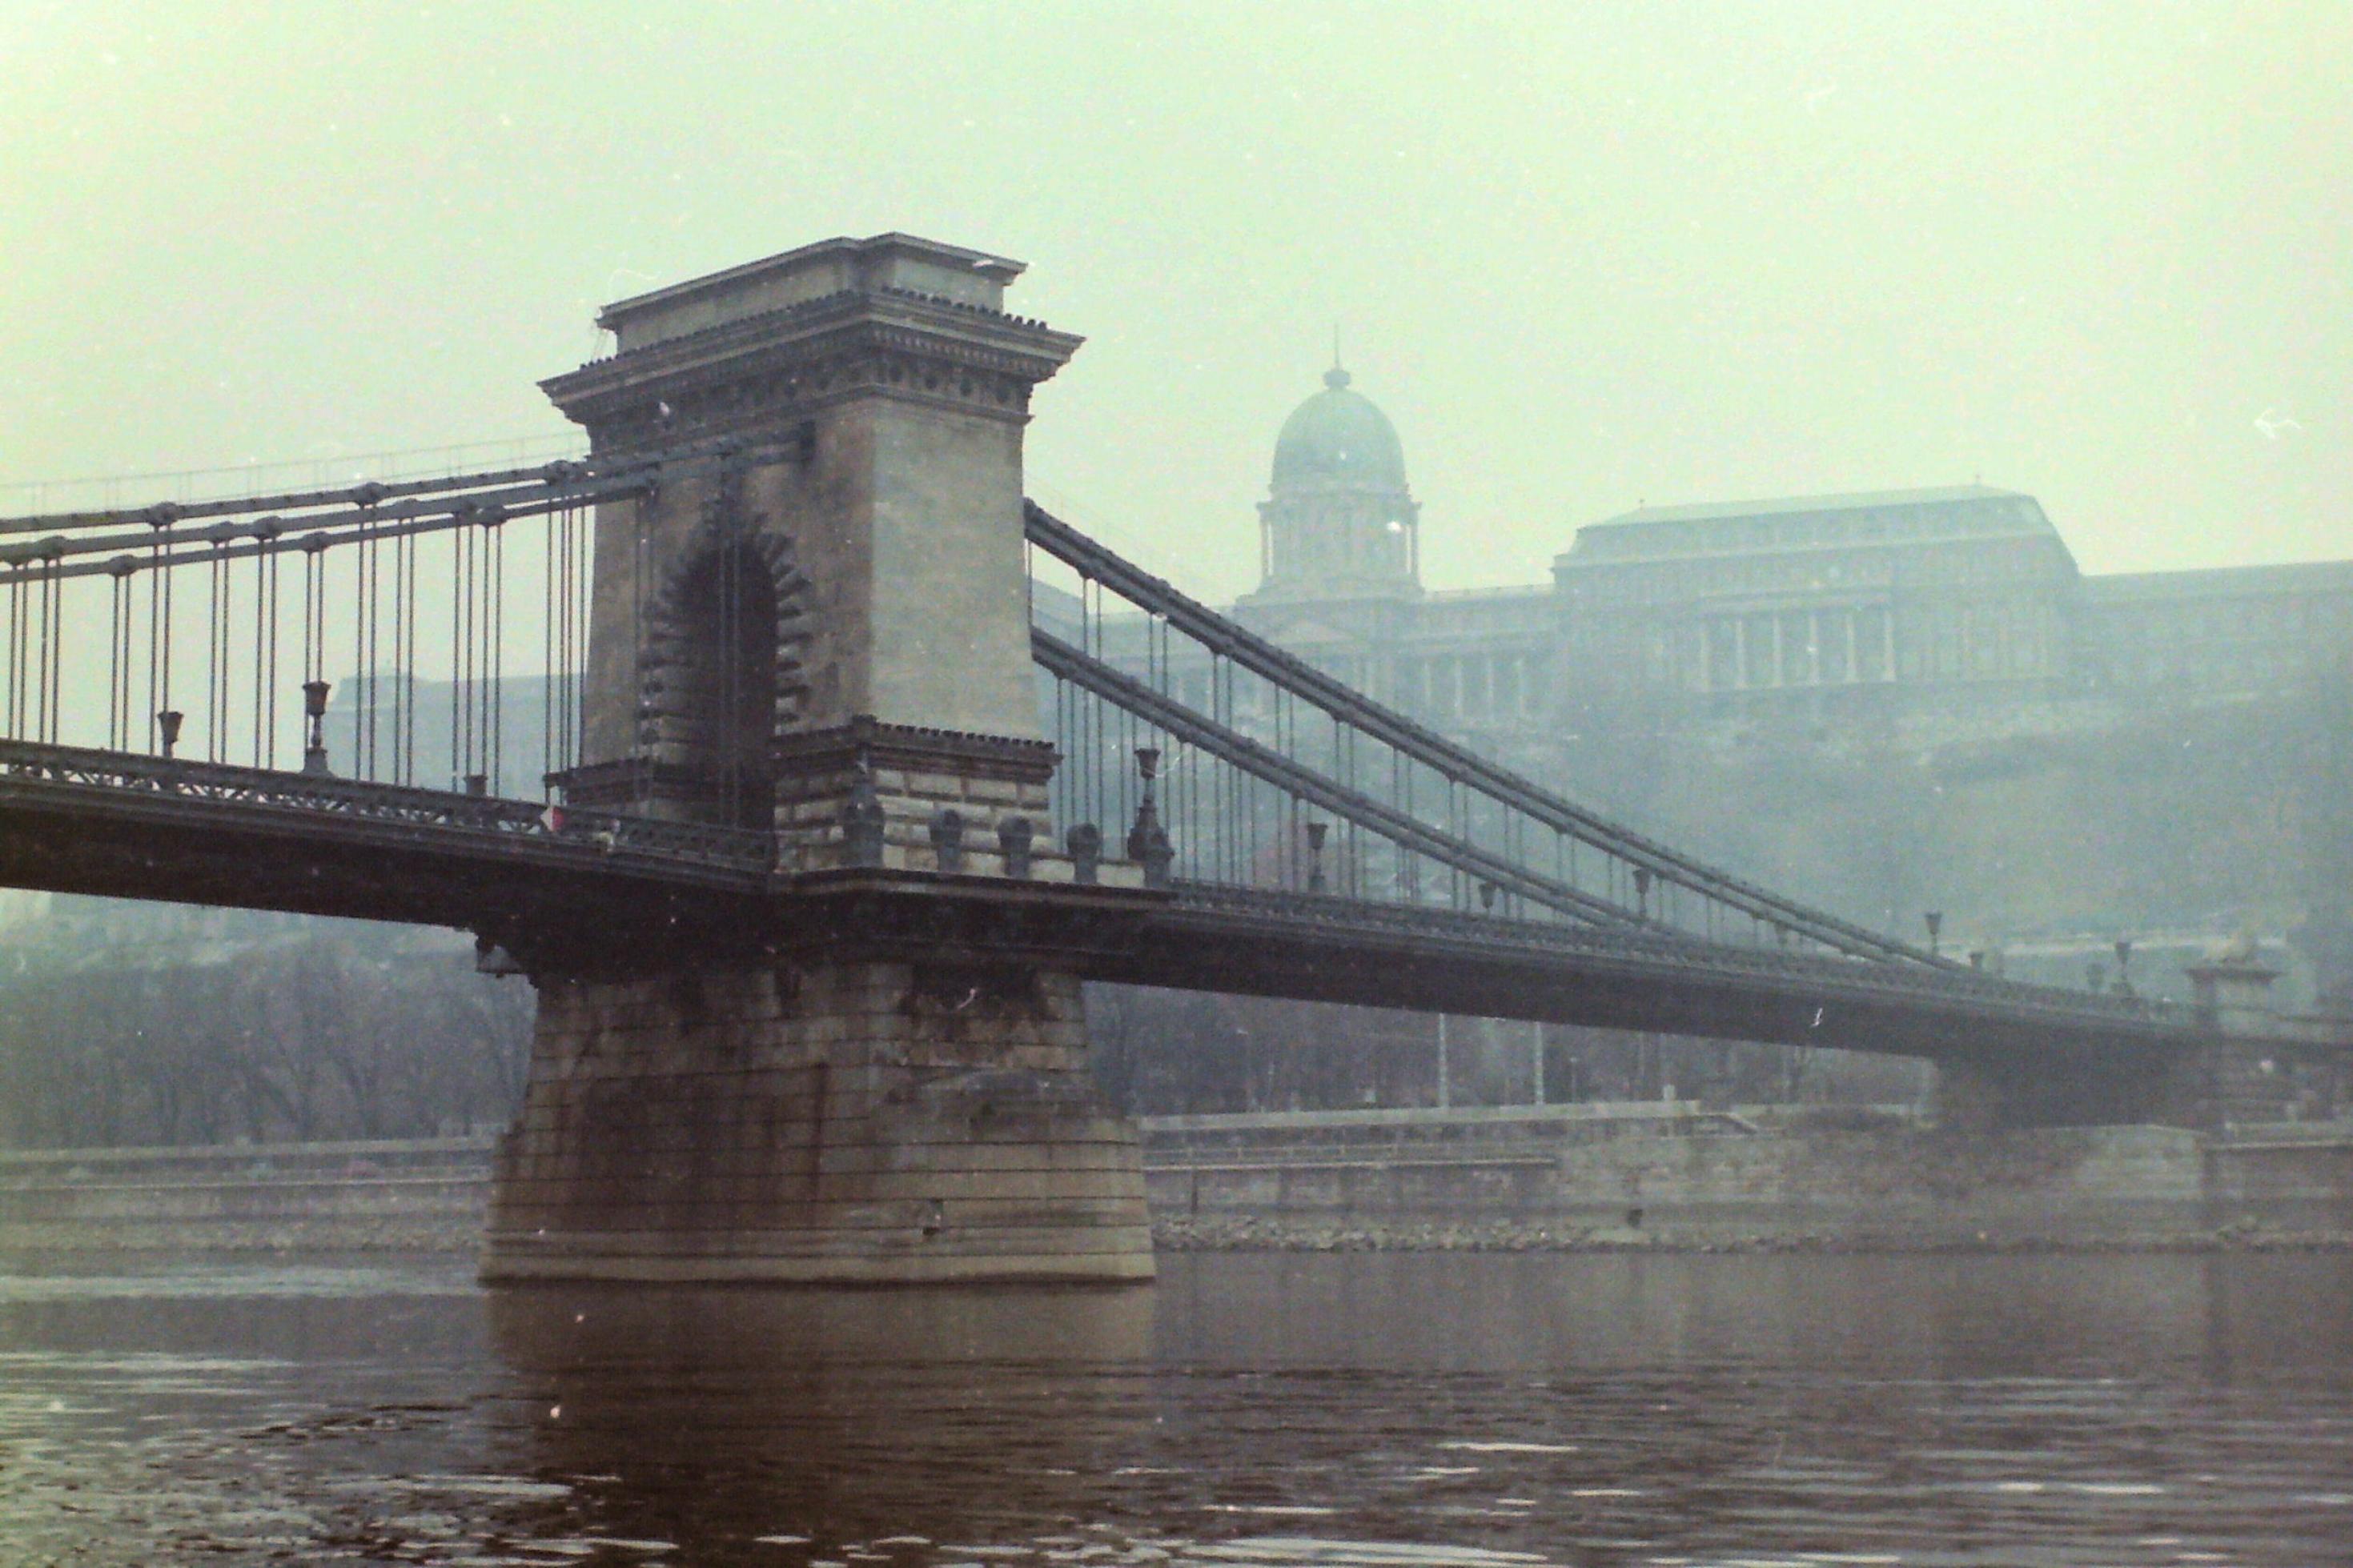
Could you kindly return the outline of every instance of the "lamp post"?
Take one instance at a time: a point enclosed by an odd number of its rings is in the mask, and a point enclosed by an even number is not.
[[[303,682],[304,708],[308,727],[302,771],[305,774],[326,776],[330,774],[322,726],[331,684],[323,679]]]
[[[2114,950],[2116,955],[2118,966],[2118,976],[2116,988],[2119,994],[2129,996],[2134,994],[2129,976],[2129,962],[2133,945],[2129,939],[2120,938],[2114,942]]]
[[[1441,1012],[1437,1018],[1437,1089],[1436,1101],[1439,1109],[1448,1109],[1450,1105],[1450,1092],[1448,1054],[1448,1016]]]
[[[1141,790],[1135,818],[1127,838],[1128,858],[1141,865],[1146,888],[1158,888],[1166,886],[1174,852],[1168,835],[1159,822],[1154,789],[1160,756],[1157,747],[1138,747],[1134,753],[1141,780]]]
[[[184,722],[184,715],[180,710],[165,710],[157,713],[162,748],[162,755],[167,760],[173,758]]]
[[[1940,936],[1943,916],[1941,910],[1930,910],[1926,912],[1924,918],[1929,940],[1932,957],[1940,953]]]

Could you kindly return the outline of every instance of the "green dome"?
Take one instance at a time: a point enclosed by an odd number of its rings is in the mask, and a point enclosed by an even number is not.
[[[1325,389],[1302,403],[1284,423],[1276,444],[1271,478],[1273,487],[1339,483],[1402,489],[1406,483],[1401,446],[1391,422],[1370,400],[1349,389],[1350,374],[1336,365],[1324,375]]]

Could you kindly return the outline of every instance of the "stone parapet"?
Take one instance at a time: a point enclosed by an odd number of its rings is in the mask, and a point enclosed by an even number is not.
[[[892,871],[924,871],[1067,883],[1080,879],[1070,855],[1055,842],[1048,788],[1058,757],[1050,742],[890,724],[861,714],[844,725],[786,736],[776,744],[775,820],[780,871],[821,871],[863,866]],[[1102,886],[1141,887],[1141,868],[1126,862],[1099,861],[1092,879]],[[848,825],[852,802],[863,798],[871,816],[862,847]]]

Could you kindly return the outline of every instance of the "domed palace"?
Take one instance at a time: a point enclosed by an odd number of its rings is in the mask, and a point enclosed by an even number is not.
[[[2110,724],[2152,698],[2242,700],[2289,689],[2353,649],[2353,561],[2096,576],[2084,574],[2033,496],[1979,485],[1642,508],[1579,527],[1546,583],[1430,593],[1420,584],[1419,509],[1408,486],[1403,444],[1392,422],[1336,363],[1280,427],[1261,516],[1261,583],[1233,607],[1237,617],[1337,676],[1452,734],[1531,761],[1558,737],[1605,713],[1727,741],[1765,727],[1818,735],[1851,723],[1896,727],[1921,743]]]
[[[1237,617],[1359,689],[1419,714],[1442,714],[1490,731],[1543,721],[1546,672],[1557,655],[1557,631],[1547,612],[1553,595],[1545,587],[1425,595],[1419,578],[1419,509],[1408,486],[1403,444],[1388,416],[1336,363],[1324,374],[1324,386],[1292,411],[1276,437],[1267,499],[1261,504],[1261,583],[1234,607]]]
[[[1303,401],[1287,418],[1276,440],[1268,500],[1261,504],[1262,584],[1253,600],[1409,594],[1418,588],[1418,508],[1408,490],[1402,447],[1394,426],[1378,406],[1352,388],[1350,373],[1336,363],[1324,376],[1324,390]]]

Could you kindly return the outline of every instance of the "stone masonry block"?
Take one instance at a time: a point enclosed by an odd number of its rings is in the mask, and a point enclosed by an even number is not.
[[[1049,1016],[965,1017],[955,1039],[930,1037],[905,964],[819,966],[793,975],[788,1006],[774,969],[734,971],[628,986],[548,986],[525,1104],[501,1153],[486,1274],[492,1278],[987,1278],[996,1257],[1002,1274],[1137,1278],[1150,1271],[1140,1247],[1142,1174],[1133,1134],[1092,1098],[1075,981],[1048,973],[1034,984]],[[1050,1256],[1096,1261],[1041,1266]]]

